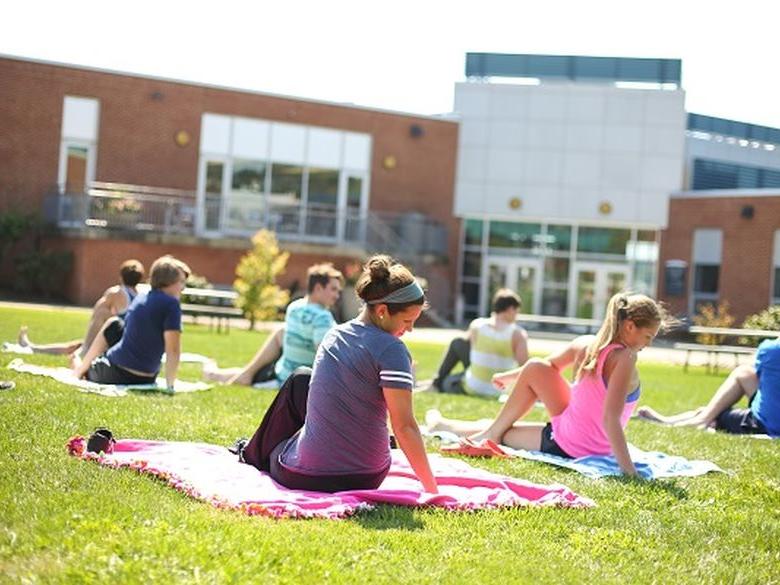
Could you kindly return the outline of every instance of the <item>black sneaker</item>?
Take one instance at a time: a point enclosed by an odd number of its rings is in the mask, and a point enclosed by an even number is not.
[[[90,436],[87,442],[87,452],[99,453],[102,452],[107,454],[112,453],[116,442],[111,431],[106,428],[97,428]]]
[[[249,438],[238,438],[232,445],[228,447],[228,451],[234,454],[238,455],[239,461],[243,463],[245,462],[244,457],[244,451],[249,441]]]
[[[11,381],[0,380],[0,390],[11,390],[15,388],[15,382]]]

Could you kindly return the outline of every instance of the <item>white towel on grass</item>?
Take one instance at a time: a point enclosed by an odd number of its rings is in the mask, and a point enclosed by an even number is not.
[[[25,363],[20,357],[11,361],[7,367],[12,370],[33,375],[45,376],[67,385],[73,386],[83,392],[98,394],[103,396],[116,397],[126,396],[129,391],[146,391],[167,393],[165,378],[158,378],[156,384],[122,385],[101,384],[82,379],[75,378],[70,368],[43,366]],[[198,391],[209,390],[213,386],[204,382],[192,382],[177,380],[173,394],[193,392]]]

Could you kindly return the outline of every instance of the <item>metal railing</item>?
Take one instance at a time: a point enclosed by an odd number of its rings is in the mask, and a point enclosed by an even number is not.
[[[248,237],[260,229],[273,230],[281,241],[306,242],[360,247],[367,253],[381,251],[409,260],[430,256],[447,256],[447,229],[439,222],[419,213],[364,212],[324,205],[303,205],[293,201],[288,204],[268,201],[260,196],[205,197],[200,207],[194,192],[109,183],[92,183],[85,193],[55,193],[46,200],[45,211],[47,220],[61,227],[74,228],[94,228],[123,231],[140,231],[213,237]]]

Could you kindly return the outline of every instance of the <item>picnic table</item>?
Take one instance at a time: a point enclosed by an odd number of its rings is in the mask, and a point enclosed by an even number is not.
[[[686,351],[686,356],[684,364],[684,372],[688,369],[690,359],[692,352],[701,352],[706,353],[707,357],[706,367],[708,372],[713,371],[717,374],[719,363],[718,359],[720,354],[729,354],[734,356],[735,367],[739,365],[739,355],[751,355],[755,352],[755,348],[738,345],[718,344],[682,343],[675,343],[673,348]],[[741,338],[745,337],[760,338],[771,338],[780,336],[780,331],[776,331],[752,329],[691,326],[687,330],[693,334],[703,334]]]
[[[209,328],[213,330],[216,323],[216,332],[221,333],[224,327],[225,334],[229,332],[231,319],[244,317],[242,311],[233,305],[238,294],[231,290],[191,288],[189,287],[184,289],[182,294],[194,299],[203,300],[203,302],[191,303],[181,303],[182,314],[192,316],[197,323],[197,317],[209,317]]]

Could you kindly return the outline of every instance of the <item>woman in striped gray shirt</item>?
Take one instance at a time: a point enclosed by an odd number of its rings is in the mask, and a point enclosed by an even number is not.
[[[366,305],[359,316],[330,330],[319,346],[312,369],[300,368],[287,379],[254,435],[242,452],[243,460],[261,470],[268,471],[275,480],[289,488],[332,492],[354,489],[373,489],[379,486],[388,472],[391,462],[387,421],[388,414],[397,441],[426,491],[436,493],[438,489],[412,409],[412,389],[414,385],[411,356],[399,337],[412,329],[426,302],[424,292],[409,270],[389,257],[380,255],[368,259],[355,290]]]

